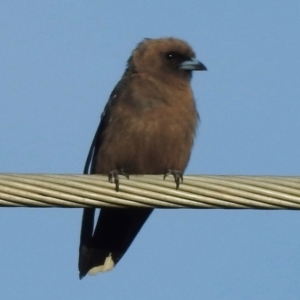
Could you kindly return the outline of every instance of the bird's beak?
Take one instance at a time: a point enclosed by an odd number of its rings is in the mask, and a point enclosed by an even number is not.
[[[193,59],[187,60],[181,63],[180,68],[182,70],[186,70],[191,71],[196,70],[203,71],[207,70],[207,69],[204,64],[201,63],[201,62],[194,58],[191,58]]]

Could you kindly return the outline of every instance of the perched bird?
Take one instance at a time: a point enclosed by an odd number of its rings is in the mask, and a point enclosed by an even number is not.
[[[193,143],[198,120],[198,116],[190,83],[193,70],[206,70],[205,66],[195,58],[195,54],[191,47],[184,41],[173,38],[162,38],[160,39],[144,39],[133,51],[128,61],[127,67],[121,79],[112,92],[106,105],[88,155],[84,171],[85,174],[107,174],[110,181],[115,183],[116,192],[119,190],[119,175],[140,174],[155,174],[174,175],[177,190],[189,160]],[[85,208],[83,214],[79,253],[79,263],[80,279],[88,273],[93,274],[110,270],[118,263],[151,213],[153,209],[131,209],[101,208],[97,224],[94,229],[95,208]]]

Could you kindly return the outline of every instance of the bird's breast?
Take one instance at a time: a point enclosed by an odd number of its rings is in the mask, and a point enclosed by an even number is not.
[[[99,173],[107,173],[114,169],[123,169],[132,174],[161,174],[165,172],[169,169],[184,171],[189,159],[195,133],[197,122],[197,113],[194,107],[189,108],[185,106],[179,107],[175,105],[167,105],[163,107],[141,110],[137,112],[132,110],[123,108],[122,114],[117,113],[112,117],[109,125],[104,134],[103,142],[97,154],[96,163]]]

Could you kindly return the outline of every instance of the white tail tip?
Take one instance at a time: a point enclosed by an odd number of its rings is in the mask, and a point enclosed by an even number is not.
[[[100,272],[104,272],[109,271],[114,268],[115,264],[112,258],[111,253],[106,258],[103,265],[96,266],[89,270],[88,275],[95,275]]]

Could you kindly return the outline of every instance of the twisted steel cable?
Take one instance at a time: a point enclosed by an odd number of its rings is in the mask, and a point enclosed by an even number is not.
[[[228,208],[235,209],[239,208],[266,209],[300,209],[300,177],[256,176],[196,176],[184,175],[184,181],[180,186],[179,190],[175,190],[175,184],[171,176],[163,180],[163,175],[149,175],[131,176],[129,180],[121,177],[119,193],[115,191],[114,185],[108,182],[107,176],[97,175],[65,175],[43,174],[0,174],[0,206],[13,207],[19,206],[26,207],[131,207],[178,208]]]

